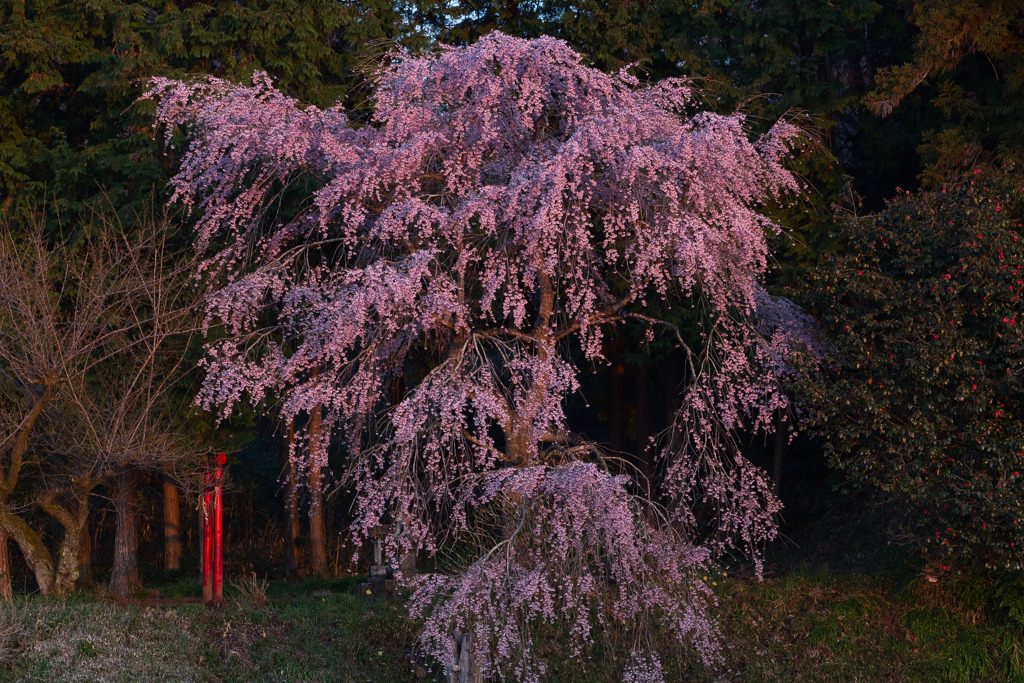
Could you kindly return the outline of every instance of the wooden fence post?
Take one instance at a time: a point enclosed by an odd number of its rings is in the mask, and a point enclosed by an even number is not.
[[[464,634],[456,632],[453,637],[455,648],[455,654],[454,661],[445,666],[446,683],[482,683],[478,662],[472,653],[472,636],[469,632]]]

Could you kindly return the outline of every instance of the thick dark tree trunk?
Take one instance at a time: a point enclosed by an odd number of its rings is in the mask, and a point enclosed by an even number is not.
[[[137,549],[138,542],[135,516],[137,491],[137,474],[133,469],[117,475],[116,510],[116,527],[114,560],[110,583],[110,590],[118,599],[127,599],[132,590],[141,586],[138,572]]]
[[[328,573],[326,550],[326,528],[323,502],[320,487],[320,473],[310,474],[310,497],[312,506],[310,521],[310,570],[313,575],[319,577],[326,577]]]
[[[309,467],[308,486],[310,505],[310,531],[309,535],[310,555],[310,570],[313,575],[319,577],[326,577],[328,573],[326,550],[326,528],[322,495],[322,472],[320,467],[311,462]],[[309,442],[313,448],[322,437],[321,430],[321,410],[318,405],[310,416],[309,427]]]
[[[44,595],[51,595],[55,590],[55,564],[54,559],[39,534],[22,519],[8,510],[0,507],[0,527],[18,546],[26,563],[35,576],[39,590]]]
[[[12,589],[10,571],[10,566],[7,535],[1,527],[0,530],[0,600],[10,601],[12,598]]]
[[[301,550],[299,543],[301,532],[299,510],[297,473],[290,459],[290,453],[294,445],[295,436],[294,431],[294,421],[289,421],[287,439],[282,449],[284,464],[287,480],[286,499],[284,505],[284,526],[285,530],[284,563],[285,578],[290,581],[297,580],[299,573],[299,566],[301,555]]]
[[[85,502],[85,509],[82,513],[82,522],[79,533],[79,544],[77,556],[78,573],[77,586],[81,588],[92,586],[93,582],[91,555],[92,553],[92,547],[88,521],[88,503]]]
[[[780,411],[776,413],[775,420],[775,430],[773,468],[773,486],[775,495],[779,496],[780,492],[783,463],[787,438],[786,424]]]
[[[7,542],[8,537],[17,544],[28,566],[35,574],[40,592],[44,595],[49,595],[54,586],[54,560],[39,535],[22,519],[9,510],[6,503],[16,488],[21,467],[28,448],[31,434],[35,424],[44,409],[52,399],[53,394],[51,385],[47,385],[43,393],[35,395],[32,406],[21,422],[21,426],[15,431],[7,454],[6,473],[0,468],[0,533],[3,539],[4,566],[8,569],[3,573],[6,577],[10,566]]]
[[[181,567],[182,543],[180,516],[180,501],[178,489],[174,483],[168,476],[164,476],[163,483],[163,518],[164,540],[164,570],[169,571],[180,571]]]
[[[76,508],[69,509],[51,500],[43,506],[45,510],[57,519],[64,528],[64,536],[59,547],[57,555],[57,565],[54,578],[54,593],[61,596],[70,594],[78,583],[79,575],[79,562],[82,537],[82,528],[85,523],[87,511],[87,502],[78,501]]]
[[[624,359],[624,344],[621,335],[617,334],[611,340],[608,356],[610,364],[609,370],[607,412],[608,426],[608,439],[611,449],[618,452],[623,452],[626,448],[626,405],[625,401],[627,388]]]
[[[645,356],[637,371],[634,380],[634,393],[633,404],[635,411],[636,445],[636,454],[641,474],[650,482],[653,478],[655,450],[651,448],[650,439],[653,433],[653,420],[651,404],[652,381],[650,364],[649,359]]]

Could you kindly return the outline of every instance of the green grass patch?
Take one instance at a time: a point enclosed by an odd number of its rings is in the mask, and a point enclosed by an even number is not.
[[[417,624],[408,619],[401,603],[370,601],[354,593],[358,578],[297,584],[273,583],[267,587],[267,604],[255,605],[230,586],[225,589],[225,606],[211,611],[195,601],[196,582],[178,581],[149,591],[143,599],[124,606],[84,593],[62,602],[35,597],[0,606],[0,681],[362,681],[375,682],[440,680],[439,668],[423,662],[416,647]],[[666,670],[666,680],[675,681],[1020,681],[1024,682],[1024,635],[1017,616],[1016,577],[944,577],[939,582],[894,580],[891,576],[833,575],[825,566],[807,566],[762,582],[722,576],[717,583],[724,665],[709,671],[694,653],[674,646],[670,634],[655,634]],[[563,649],[560,624],[539,626],[534,642],[550,666],[548,680],[556,683],[617,682],[632,645],[612,628],[600,633],[585,663]]]
[[[191,586],[175,584],[159,588],[159,598],[150,597],[125,605],[99,599],[59,601],[35,597],[18,599],[11,605],[0,605],[0,682],[13,681],[375,681],[386,682],[430,679],[427,669],[415,658],[415,627],[398,604],[366,601],[349,591],[351,581],[334,581],[297,586],[273,585],[273,596],[265,606],[253,606],[226,587],[224,607],[211,610],[187,599],[193,598]]]

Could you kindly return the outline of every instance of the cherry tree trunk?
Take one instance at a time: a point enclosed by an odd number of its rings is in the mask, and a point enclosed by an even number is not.
[[[83,539],[87,537],[87,520],[89,508],[89,491],[83,491],[69,506],[62,504],[53,496],[42,500],[42,508],[62,525],[64,532],[57,554],[55,572],[53,578],[53,592],[60,596],[67,595],[78,585],[80,574],[79,569]]]
[[[57,566],[54,578],[54,594],[61,597],[68,595],[72,592],[78,580],[78,565],[80,545],[80,524],[75,524],[65,528],[64,537],[57,551]]]
[[[627,389],[623,353],[623,341],[621,335],[616,335],[611,342],[609,351],[608,386],[607,416],[608,420],[608,439],[611,449],[617,452],[623,452],[626,448],[626,411],[625,398]]]
[[[782,472],[787,436],[786,425],[780,410],[775,417],[774,453],[773,464],[773,487],[776,497],[780,494]]]
[[[290,460],[290,453],[294,445],[295,438],[294,421],[289,419],[287,441],[282,449],[287,481],[286,498],[284,506],[284,571],[286,580],[294,580],[298,578],[301,550],[299,543],[301,532],[298,501],[297,472]]]
[[[308,488],[310,504],[310,569],[312,574],[318,577],[326,577],[328,573],[326,550],[326,528],[322,495],[322,470],[316,462],[311,462],[308,479]],[[319,406],[311,413],[309,425],[309,439],[311,445],[316,444],[321,437],[321,410]]]
[[[181,567],[182,541],[180,519],[180,499],[178,489],[170,478],[165,476],[163,480],[163,519],[164,541],[164,570],[169,571],[179,571]]]
[[[472,644],[472,636],[468,633],[454,633],[453,637],[455,648],[455,654],[454,661],[449,663],[446,667],[445,676],[446,683],[484,683],[481,676],[479,663],[474,655]]]
[[[135,513],[137,490],[137,474],[133,469],[117,475],[116,510],[116,527],[114,561],[110,582],[110,590],[118,599],[127,599],[133,589],[141,586],[138,572],[137,549],[138,544]]]
[[[655,450],[650,447],[650,438],[654,432],[651,405],[652,378],[649,359],[645,356],[638,369],[634,379],[634,398],[633,403],[635,411],[636,449],[637,461],[641,472],[648,483],[653,479]]]
[[[53,557],[47,548],[40,535],[18,516],[0,507],[0,530],[4,531],[10,539],[16,542],[26,563],[35,576],[39,590],[44,596],[53,594],[55,587],[55,565]]]
[[[312,485],[310,492],[313,507],[310,519],[310,567],[312,574],[318,577],[326,577],[328,573],[326,550],[326,528],[321,490],[313,490]],[[319,484],[319,475],[315,476]]]
[[[7,535],[4,530],[0,527],[0,600],[10,601],[12,598],[12,589],[10,571],[10,563],[8,549],[8,542]]]

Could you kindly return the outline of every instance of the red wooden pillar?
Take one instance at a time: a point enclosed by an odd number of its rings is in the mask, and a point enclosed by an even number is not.
[[[212,479],[212,473],[208,472],[204,474],[204,488],[201,500],[201,506],[203,530],[202,568],[203,590],[203,603],[212,603],[214,597],[213,586],[213,530],[212,525],[213,505],[212,492],[210,486]]]
[[[223,525],[222,502],[222,492],[223,466],[227,463],[226,453],[217,453],[217,466],[214,476],[214,547],[213,600],[218,603],[222,602],[223,584]]]
[[[223,593],[223,528],[222,495],[223,467],[227,463],[226,453],[217,453],[216,470],[204,474],[204,488],[202,496],[203,528],[203,553],[202,562],[203,584],[203,601],[208,604],[221,603]]]

